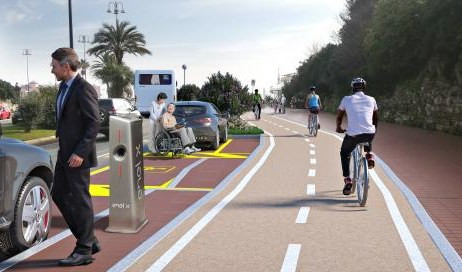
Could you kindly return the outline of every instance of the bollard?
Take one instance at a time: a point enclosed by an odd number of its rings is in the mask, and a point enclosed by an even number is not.
[[[142,120],[138,119],[125,118],[111,115],[109,132],[110,138],[109,142],[110,150],[110,197],[109,220],[109,225],[106,229],[107,232],[129,233],[138,233],[148,222],[145,215],[144,176],[143,165],[143,147]]]

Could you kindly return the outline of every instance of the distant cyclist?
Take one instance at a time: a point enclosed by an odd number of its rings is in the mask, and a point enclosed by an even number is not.
[[[305,102],[306,108],[310,109],[309,110],[308,120],[308,124],[309,126],[309,121],[311,117],[312,114],[318,114],[322,108],[321,100],[320,99],[319,95],[316,94],[316,88],[315,86],[311,86],[310,88],[310,92],[307,96],[306,103]],[[318,119],[318,129],[320,129],[321,125],[320,127],[319,117]]]
[[[261,108],[262,98],[260,94],[258,93],[258,89],[255,89],[253,97],[253,109],[254,113],[256,111],[256,107],[258,107],[258,114],[257,119],[259,120],[261,116]]]
[[[346,135],[343,140],[340,153],[344,182],[343,195],[350,195],[353,184],[350,175],[350,170],[349,166],[351,154],[357,144],[365,142],[369,143],[369,145],[364,147],[366,153],[366,158],[368,162],[369,168],[373,168],[375,164],[373,156],[370,152],[372,151],[372,142],[377,131],[378,119],[378,109],[376,101],[373,97],[365,95],[364,92],[366,88],[366,81],[361,78],[356,78],[351,81],[351,86],[353,94],[350,96],[345,96],[342,100],[338,110],[336,122],[337,126],[336,131],[339,133],[343,133],[346,131]],[[346,113],[348,120],[348,129],[345,130],[341,128],[342,119]]]

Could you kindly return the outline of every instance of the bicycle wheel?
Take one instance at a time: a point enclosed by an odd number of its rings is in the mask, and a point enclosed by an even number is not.
[[[357,180],[358,178],[358,165],[359,151],[357,147],[356,147],[351,154],[350,161],[350,178],[352,179],[353,185],[351,190],[351,194],[353,194],[355,192]]]
[[[358,201],[361,207],[364,207],[366,203],[368,195],[369,184],[368,167],[367,161],[365,157],[362,157],[360,161],[358,172],[357,191]]]
[[[318,118],[317,113],[315,116],[314,114],[313,121],[313,133],[315,134],[313,134],[316,138],[318,131]]]

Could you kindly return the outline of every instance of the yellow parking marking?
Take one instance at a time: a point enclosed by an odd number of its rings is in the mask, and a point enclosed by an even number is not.
[[[176,168],[175,166],[165,166],[161,167],[149,166],[144,166],[143,170],[149,173],[166,173],[170,172]],[[106,166],[99,169],[95,170],[90,173],[91,176],[99,174],[106,171],[110,169],[110,167],[108,166]]]
[[[232,139],[228,139],[225,143],[220,146],[214,153],[214,154],[221,153],[221,151],[229,145],[232,141]]]
[[[104,184],[90,184],[90,194],[93,196],[104,197],[108,197],[110,194],[110,185]],[[166,182],[160,185],[154,186],[148,185],[144,186],[145,190],[156,189],[167,189],[171,182],[173,182],[173,179],[171,179]]]
[[[109,166],[104,166],[106,167],[103,167],[99,169],[95,170],[90,173],[91,176],[94,175],[104,172],[108,170],[109,170]]]

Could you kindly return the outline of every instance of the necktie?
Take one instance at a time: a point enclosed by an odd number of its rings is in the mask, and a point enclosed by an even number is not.
[[[67,90],[67,84],[65,83],[61,85],[60,90],[60,95],[58,101],[57,110],[58,108],[58,118],[60,117],[62,108],[62,103],[63,105],[64,100]]]

